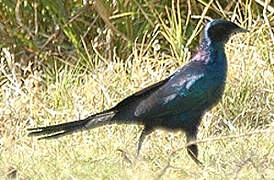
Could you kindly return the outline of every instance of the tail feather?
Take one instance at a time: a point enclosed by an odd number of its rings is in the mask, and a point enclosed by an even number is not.
[[[37,139],[49,139],[56,138],[76,132],[89,129],[108,124],[111,124],[111,121],[115,114],[116,113],[112,111],[110,112],[105,112],[98,114],[92,115],[86,118],[86,119],[70,122],[55,125],[43,127],[30,128],[26,129],[31,132],[27,135],[30,136],[42,136]]]

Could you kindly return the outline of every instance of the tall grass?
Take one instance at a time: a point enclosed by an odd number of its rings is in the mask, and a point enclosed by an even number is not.
[[[77,1],[9,1],[1,0],[0,5],[0,46],[1,50],[0,83],[0,179],[159,179],[271,179],[274,173],[273,152],[274,99],[273,68],[273,7],[269,1],[262,2],[257,0],[235,1],[168,1],[107,1],[95,0],[93,4],[84,5]],[[205,115],[198,136],[198,140],[200,152],[199,159],[204,163],[204,167],[197,167],[185,152],[185,136],[180,132],[169,132],[158,130],[151,134],[144,144],[140,158],[135,157],[137,143],[142,127],[133,125],[114,125],[99,128],[50,141],[39,141],[26,135],[26,127],[53,124],[83,118],[91,114],[110,108],[129,95],[167,77],[188,61],[199,41],[199,36],[205,21],[213,18],[223,18],[234,21],[251,32],[234,36],[226,46],[226,51],[229,62],[229,74],[223,99],[214,109]]]

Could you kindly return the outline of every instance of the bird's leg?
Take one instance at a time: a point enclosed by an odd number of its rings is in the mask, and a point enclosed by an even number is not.
[[[201,165],[203,164],[198,160],[198,148],[197,144],[192,143],[195,142],[197,137],[197,131],[193,131],[191,132],[186,132],[187,144],[190,144],[188,145],[187,146],[187,151],[190,156],[194,161],[196,164]]]
[[[138,156],[143,142],[146,136],[151,133],[153,129],[150,127],[145,125],[145,126],[140,136],[138,144],[137,155]]]

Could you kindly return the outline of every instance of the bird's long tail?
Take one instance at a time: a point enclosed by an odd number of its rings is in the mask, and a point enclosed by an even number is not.
[[[106,111],[108,112],[103,112],[98,114],[92,115],[86,118],[86,119],[75,121],[59,124],[50,126],[42,127],[30,128],[26,130],[30,131],[28,135],[31,136],[41,136],[37,139],[46,139],[57,138],[66,135],[76,132],[84,130],[86,130],[97,127],[112,123],[113,121],[112,120],[116,112],[112,111]]]

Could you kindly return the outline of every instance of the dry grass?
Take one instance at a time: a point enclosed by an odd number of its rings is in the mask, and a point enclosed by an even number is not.
[[[135,157],[137,142],[142,127],[133,125],[117,125],[107,126],[49,141],[39,141],[35,138],[27,137],[26,127],[53,124],[83,118],[91,114],[110,108],[129,95],[172,74],[189,59],[189,48],[177,49],[171,42],[170,55],[156,48],[162,45],[157,39],[164,37],[175,44],[176,38],[167,35],[171,27],[162,25],[160,29],[155,28],[155,33],[142,37],[142,43],[135,43],[132,47],[132,52],[124,62],[114,55],[112,61],[108,62],[94,59],[97,64],[90,74],[76,68],[71,70],[70,65],[64,66],[53,65],[46,73],[42,71],[36,71],[25,79],[16,74],[17,66],[13,54],[7,49],[2,49],[1,56],[1,72],[6,82],[1,83],[0,98],[0,179],[149,179],[273,179],[274,170],[273,129],[274,124],[273,41],[268,23],[263,19],[256,20],[252,19],[248,26],[250,33],[235,35],[226,47],[227,56],[229,60],[229,71],[226,89],[223,99],[214,109],[205,115],[198,135],[200,152],[199,158],[205,166],[200,167],[195,164],[185,152],[185,136],[180,132],[170,132],[159,130],[152,133],[144,143],[140,158]],[[2,63],[4,57],[9,63]]]
[[[20,179],[82,179],[98,178],[117,179],[152,179],[160,176],[164,179],[175,179],[179,178],[196,179],[228,179],[232,178],[247,179],[269,179],[273,177],[274,161],[273,142],[273,69],[265,60],[266,53],[270,53],[270,47],[259,43],[250,44],[254,36],[260,36],[261,31],[255,29],[249,34],[236,36],[226,47],[229,61],[229,76],[225,96],[221,103],[204,117],[202,126],[199,133],[199,139],[220,137],[226,134],[235,135],[235,138],[221,139],[213,142],[209,141],[199,144],[200,152],[200,158],[204,163],[204,167],[199,167],[189,158],[184,150],[172,151],[185,146],[185,140],[181,133],[173,133],[160,130],[153,133],[145,143],[140,158],[136,159],[134,155],[136,151],[137,139],[140,133],[141,127],[128,125],[116,126],[108,126],[50,141],[38,141],[34,138],[27,138],[25,128],[31,126],[51,124],[85,117],[89,114],[109,108],[130,94],[169,75],[176,70],[180,62],[163,55],[160,60],[149,56],[138,56],[137,48],[129,63],[115,62],[103,66],[91,74],[74,75],[65,69],[61,70],[60,75],[55,84],[49,84],[46,89],[39,85],[39,75],[26,80],[20,89],[16,89],[16,79],[11,78],[15,83],[10,82],[1,88],[1,150],[0,170],[3,178],[14,176]],[[249,133],[258,129],[268,129],[268,131],[257,134]],[[237,136],[246,132],[247,136]],[[247,97],[241,97],[243,92]]]

